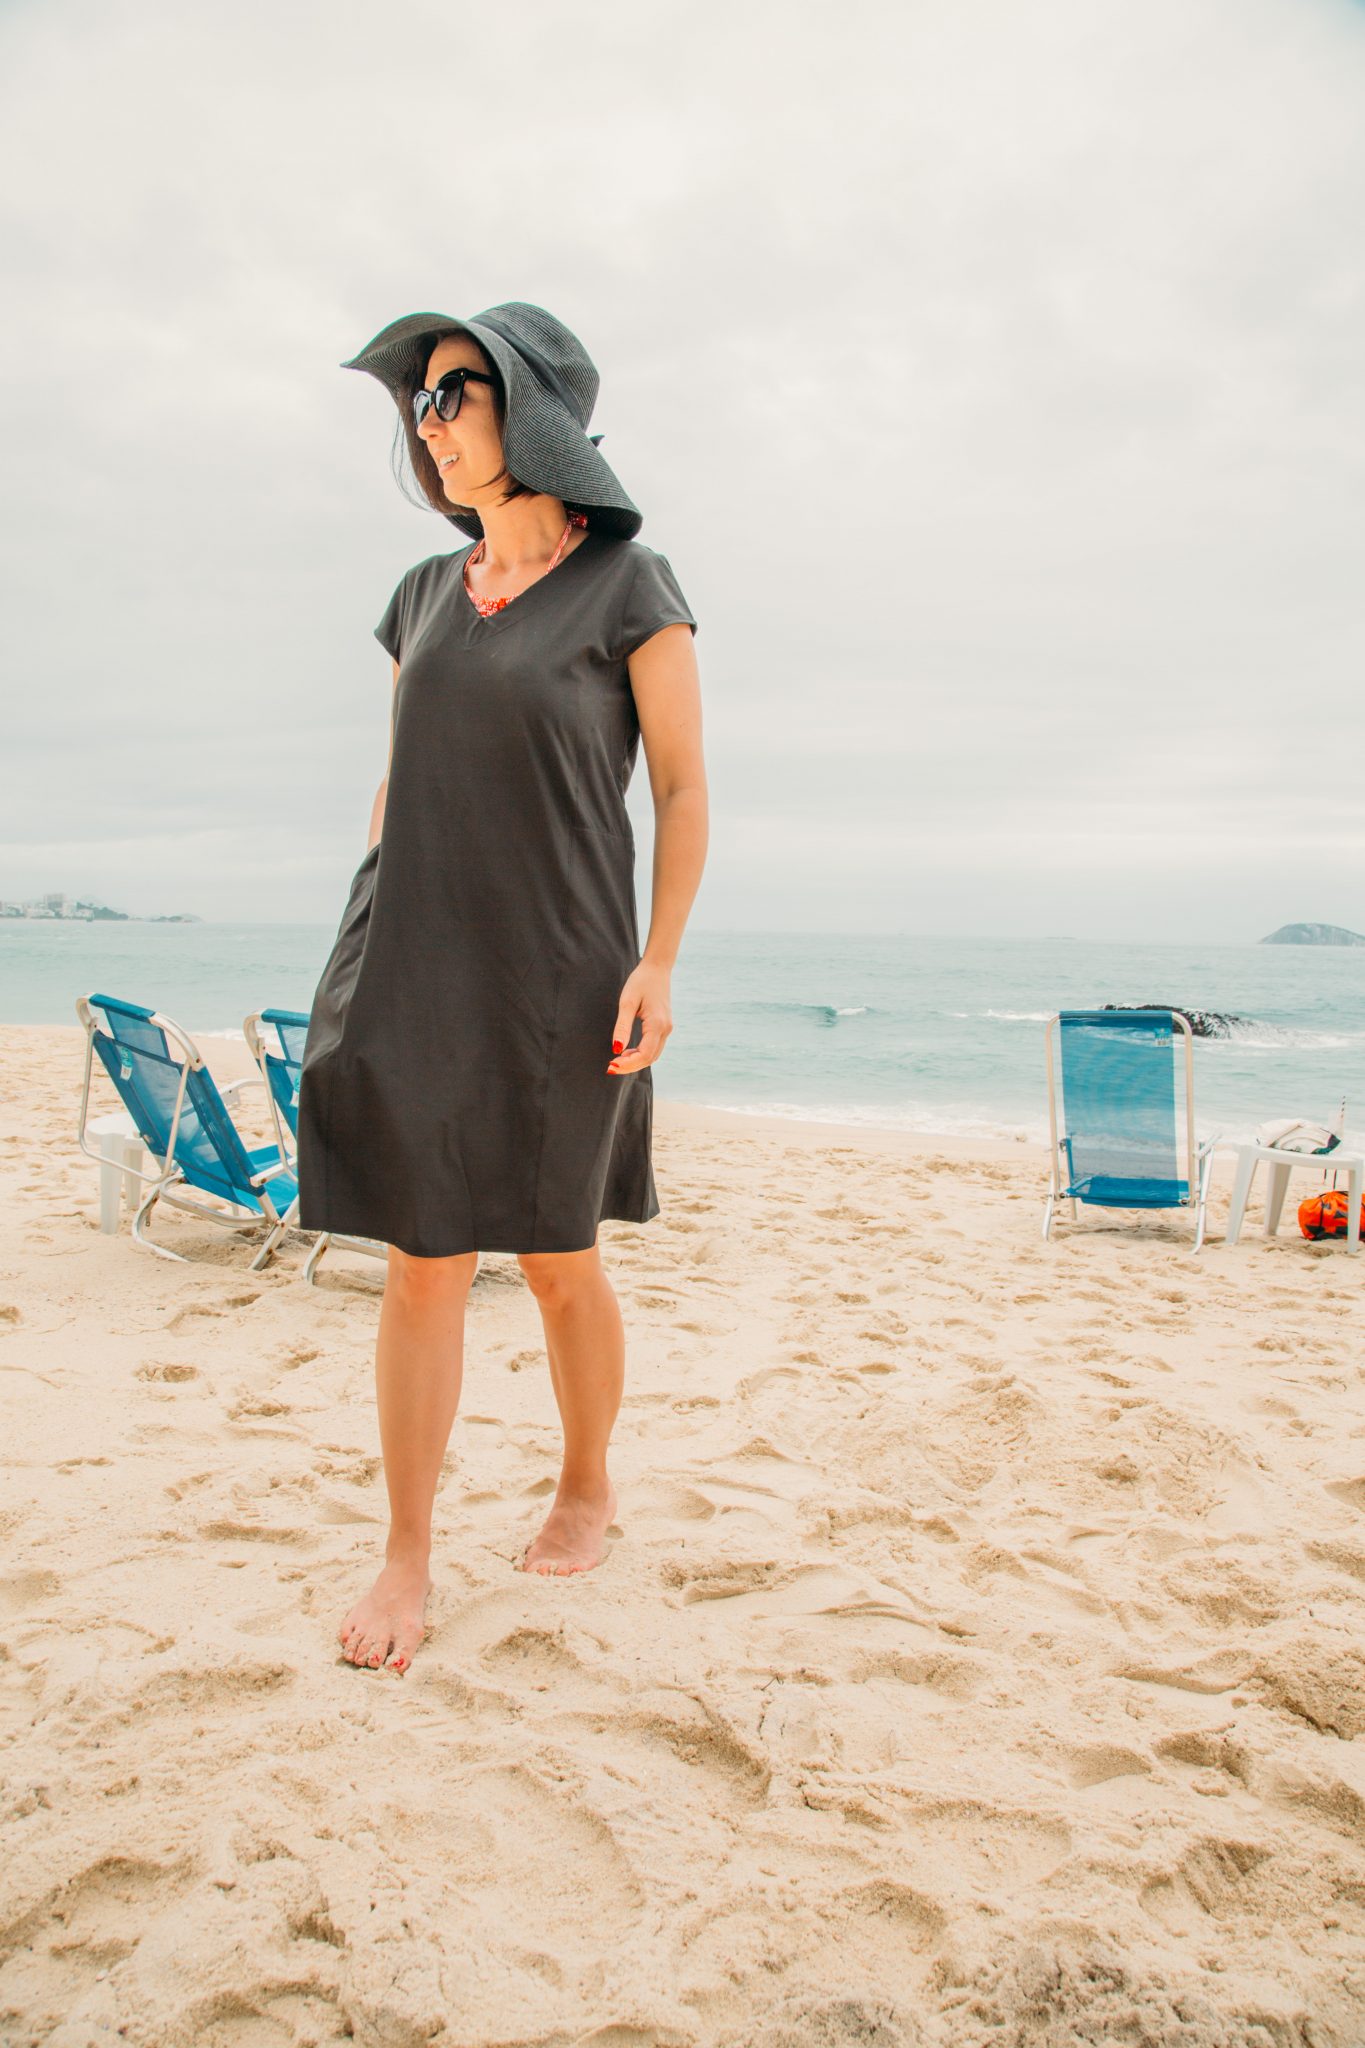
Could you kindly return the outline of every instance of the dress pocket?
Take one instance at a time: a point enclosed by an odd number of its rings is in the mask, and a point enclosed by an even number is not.
[[[634,885],[635,842],[619,833],[591,826],[575,826],[569,912],[571,933],[584,956],[615,972],[630,973],[638,957],[638,937]]]
[[[303,1064],[308,1067],[335,1050],[339,1044],[346,1014],[362,965],[382,841],[367,851],[354,876],[336,939],[314,996]]]

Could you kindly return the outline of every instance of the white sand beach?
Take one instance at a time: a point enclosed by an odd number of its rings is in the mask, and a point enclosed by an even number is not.
[[[1207,1248],[1194,1258],[1187,1219],[1089,1219],[1042,1243],[1043,1156],[685,1109],[656,1069],[657,1220],[601,1229],[628,1330],[627,1386],[612,1466],[622,1502],[611,1552],[595,1572],[561,1581],[513,1571],[555,1482],[557,1430],[537,1311],[513,1258],[486,1257],[471,1294],[465,1391],[439,1498],[428,1637],[407,1677],[347,1664],[335,1628],[375,1570],[387,1522],[371,1370],[383,1267],[336,1252],[305,1287],[301,1237],[262,1275],[242,1242],[171,1213],[154,1230],[193,1261],[177,1266],[98,1229],[97,1169],[74,1149],[83,1042],[77,1029],[3,1030],[3,1790],[0,2041],[63,2048],[271,2048],[352,2040],[380,2048],[844,2048],[1350,2048],[1365,2036],[1365,1258],[1296,1235],[1221,1243],[1230,1167],[1220,1161]],[[246,1071],[241,1045],[207,1040],[222,1074]]]

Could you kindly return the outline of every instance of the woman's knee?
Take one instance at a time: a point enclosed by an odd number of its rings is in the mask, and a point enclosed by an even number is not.
[[[415,1300],[434,1300],[467,1293],[477,1270],[478,1252],[439,1258],[417,1257],[390,1245],[388,1253],[388,1283]]]
[[[583,1252],[568,1253],[516,1254],[531,1291],[543,1306],[560,1306],[570,1302],[585,1289],[594,1286],[601,1271],[599,1252],[595,1246]]]

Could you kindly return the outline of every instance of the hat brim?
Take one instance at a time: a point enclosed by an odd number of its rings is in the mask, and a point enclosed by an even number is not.
[[[560,398],[543,384],[519,352],[504,337],[477,321],[430,312],[410,314],[390,323],[341,367],[364,371],[382,383],[398,406],[408,384],[426,373],[420,350],[423,338],[437,332],[469,334],[495,364],[502,378],[506,400],[503,445],[508,470],[531,490],[546,493],[590,512],[590,526],[629,538],[638,533],[644,519],[589,435]],[[483,524],[475,511],[450,512],[443,515],[474,539],[483,536]]]

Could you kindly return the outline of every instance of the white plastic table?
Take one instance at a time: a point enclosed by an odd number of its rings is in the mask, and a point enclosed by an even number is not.
[[[1295,1154],[1249,1142],[1232,1145],[1237,1158],[1225,1243],[1235,1245],[1239,1240],[1257,1166],[1265,1161],[1269,1168],[1265,1215],[1264,1235],[1271,1239],[1277,1234],[1291,1170],[1309,1168],[1319,1173],[1345,1171],[1348,1175],[1348,1208],[1347,1249],[1352,1252],[1359,1250],[1362,1192],[1365,1187],[1365,1154],[1336,1148],[1329,1154]]]
[[[126,1112],[116,1111],[91,1120],[87,1128],[95,1138],[102,1156],[99,1169],[100,1191],[100,1230],[106,1234],[116,1234],[120,1224],[120,1195],[126,1193],[130,1208],[137,1208],[141,1185],[134,1173],[142,1167],[143,1143],[132,1120]]]

